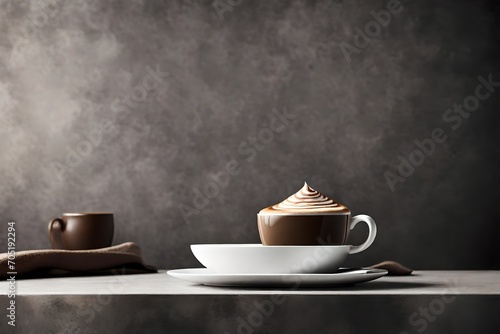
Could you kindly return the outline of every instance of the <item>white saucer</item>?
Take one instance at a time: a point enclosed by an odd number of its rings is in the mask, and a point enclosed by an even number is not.
[[[192,268],[188,269],[167,270],[168,275],[195,283],[211,286],[221,286],[276,287],[287,287],[291,288],[314,287],[340,286],[351,285],[377,279],[387,274],[387,271],[382,269],[362,268],[353,269],[341,268],[338,273],[322,274],[258,274],[254,273],[248,274],[216,274],[205,268]]]

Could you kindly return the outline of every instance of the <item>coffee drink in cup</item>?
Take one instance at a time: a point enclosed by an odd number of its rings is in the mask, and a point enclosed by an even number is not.
[[[262,209],[257,216],[260,239],[263,245],[346,245],[348,240],[349,232],[359,222],[365,222],[369,228],[369,235],[366,241],[360,246],[351,246],[350,254],[361,252],[370,246],[375,238],[377,229],[374,220],[366,215],[358,215],[351,218],[351,212],[349,208],[318,192],[305,183],[299,191],[278,204]]]
[[[111,246],[114,232],[114,219],[112,213],[64,213],[61,218],[56,218],[49,222],[48,229],[50,241],[54,249],[81,250],[103,248]]]

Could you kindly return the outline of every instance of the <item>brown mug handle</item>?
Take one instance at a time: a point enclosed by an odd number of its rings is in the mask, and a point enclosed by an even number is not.
[[[48,228],[49,238],[53,249],[63,249],[64,247],[63,248],[61,233],[64,229],[65,225],[64,226],[64,221],[60,218],[55,218],[49,222]],[[59,223],[59,227],[55,228],[53,227],[55,222]],[[57,236],[54,235],[57,234]]]

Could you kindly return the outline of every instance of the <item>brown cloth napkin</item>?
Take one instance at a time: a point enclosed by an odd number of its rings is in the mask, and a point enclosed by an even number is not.
[[[410,274],[414,271],[413,270],[404,266],[397,262],[393,261],[384,261],[382,262],[371,266],[371,268],[382,269],[384,269],[388,271],[388,276],[399,276],[412,275]]]
[[[105,248],[90,250],[32,250],[16,252],[16,256],[14,260],[15,264],[16,279],[48,277],[121,274],[147,273],[158,272],[155,267],[144,264],[141,255],[139,246],[132,242],[127,242],[122,244]],[[6,273],[14,271],[8,269],[8,254],[3,252],[0,256],[0,279],[6,279],[12,276]]]

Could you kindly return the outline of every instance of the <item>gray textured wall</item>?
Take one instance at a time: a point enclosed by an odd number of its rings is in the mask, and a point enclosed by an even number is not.
[[[405,1],[401,11],[392,15],[390,23],[346,59],[340,46],[355,45],[355,31],[373,19],[369,11],[385,9],[388,1],[244,1],[219,16],[211,1],[88,1],[30,2],[0,1],[0,221],[17,220],[17,249],[48,248],[47,221],[63,212],[114,211],[116,227],[114,242],[134,241],[141,245],[149,263],[166,268],[198,266],[189,249],[191,243],[228,243],[259,242],[255,215],[261,208],[280,201],[301,187],[303,181],[351,208],[354,213],[368,213],[379,223],[379,237],[367,252],[352,257],[350,264],[365,265],[385,259],[395,259],[415,268],[499,268],[500,223],[498,210],[500,86],[466,118],[445,120],[445,111],[474,93],[480,75],[500,82],[499,49],[499,3],[491,1]],[[387,171],[397,174],[398,156],[408,157],[415,148],[414,140],[429,138],[434,128],[442,128],[447,137],[415,171],[391,191],[383,174]],[[238,163],[238,172],[208,205],[185,221],[179,208],[181,204],[192,206],[196,188],[202,191],[209,182],[209,174],[224,170],[228,162]],[[265,142],[274,108],[281,111],[285,108],[294,118],[266,144],[258,143],[255,156],[249,149],[252,136],[260,133]],[[142,85],[156,66],[166,75]],[[367,231],[360,227],[353,235],[353,243],[360,242]],[[94,133],[97,145],[85,143],[85,133]],[[70,156],[74,149],[84,156]],[[103,124],[107,131],[98,139]]]

